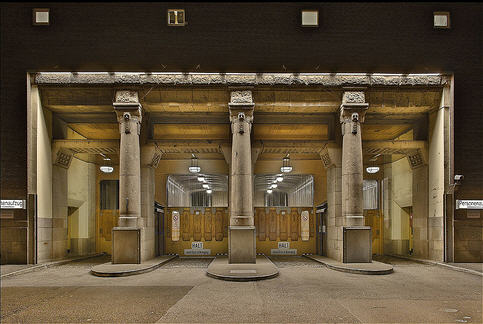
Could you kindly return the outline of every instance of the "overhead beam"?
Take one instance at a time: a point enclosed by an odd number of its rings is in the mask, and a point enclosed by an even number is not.
[[[53,140],[53,149],[61,149],[59,148],[67,149],[74,153],[81,153],[100,154],[98,153],[110,154],[119,153],[119,140],[95,140],[73,139],[68,139],[66,140]]]
[[[363,141],[362,144],[363,152],[366,154],[410,154],[416,152],[418,149],[425,150],[427,149],[427,142],[425,141],[397,140],[399,141]]]
[[[441,87],[449,81],[447,76],[436,74],[410,74],[406,75],[342,73],[331,74],[327,73],[119,73],[75,73],[44,72],[35,74],[34,82],[39,85],[119,85],[119,84],[140,86],[145,85],[201,86],[209,85],[214,86],[294,86],[298,87],[315,86],[334,87],[338,88],[350,86],[367,87],[416,87],[420,86]]]

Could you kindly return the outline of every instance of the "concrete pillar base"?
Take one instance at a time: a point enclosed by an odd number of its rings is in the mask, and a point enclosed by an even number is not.
[[[256,255],[255,226],[229,226],[229,263],[256,263]]]
[[[349,227],[343,227],[343,263],[368,263],[372,262],[372,243],[371,230],[370,226],[353,226]]]
[[[141,264],[141,229],[136,227],[114,227],[112,230],[112,264]]]

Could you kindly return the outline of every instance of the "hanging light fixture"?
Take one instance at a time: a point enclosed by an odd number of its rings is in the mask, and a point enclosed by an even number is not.
[[[371,167],[367,167],[366,170],[368,173],[372,174],[376,173],[381,169],[377,166],[373,166]]]
[[[205,177],[203,176],[198,176],[197,179],[199,182],[205,182]]]
[[[275,184],[271,184],[270,189],[278,188],[276,187],[279,185]]]
[[[287,156],[283,158],[283,164],[280,170],[281,170],[282,173],[287,173],[291,172],[293,168],[292,167],[290,164],[290,160],[289,155],[288,153]]]
[[[269,194],[270,194],[274,191],[272,189],[268,189],[267,192]]]
[[[114,169],[114,168],[110,166],[107,166],[103,165],[105,166],[100,166],[100,170],[104,173],[112,173]]]
[[[191,164],[189,168],[189,172],[192,173],[198,173],[202,170],[201,169],[198,164],[198,160],[196,156],[193,154],[192,153]]]
[[[283,180],[283,179],[282,175],[278,175],[276,178],[277,183],[278,182],[282,182]]]
[[[212,193],[212,189],[208,189],[206,190],[207,194],[211,194]]]
[[[208,184],[204,184],[201,186],[205,189],[209,189],[209,185]]]

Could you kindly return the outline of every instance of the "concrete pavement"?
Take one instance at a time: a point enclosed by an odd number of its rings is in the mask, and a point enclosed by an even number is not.
[[[2,279],[1,323],[22,322],[122,323],[149,322],[173,323],[186,322],[264,322],[277,323],[284,322],[395,323],[423,322],[428,323],[480,323],[482,319],[482,277],[435,266],[405,260],[391,259],[395,272],[387,276],[364,276],[330,270],[322,265],[302,257],[270,257],[281,273],[276,278],[253,282],[236,282],[217,280],[206,276],[207,260],[177,259],[151,272],[131,277],[103,278],[90,275],[89,270],[93,265],[107,262],[106,258],[100,257]]]

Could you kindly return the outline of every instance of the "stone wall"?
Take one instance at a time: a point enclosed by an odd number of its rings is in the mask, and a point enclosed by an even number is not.
[[[68,228],[69,238],[68,247],[70,251],[70,255],[85,255],[95,252],[95,239],[96,187],[96,165],[92,163],[87,163],[74,157],[68,170],[68,205],[69,209],[68,218]]]
[[[443,225],[444,209],[444,167],[445,163],[444,158],[444,109],[440,109],[429,114],[429,155],[428,178],[428,241],[429,245],[428,250],[428,258],[432,260],[443,261],[444,253]]]

